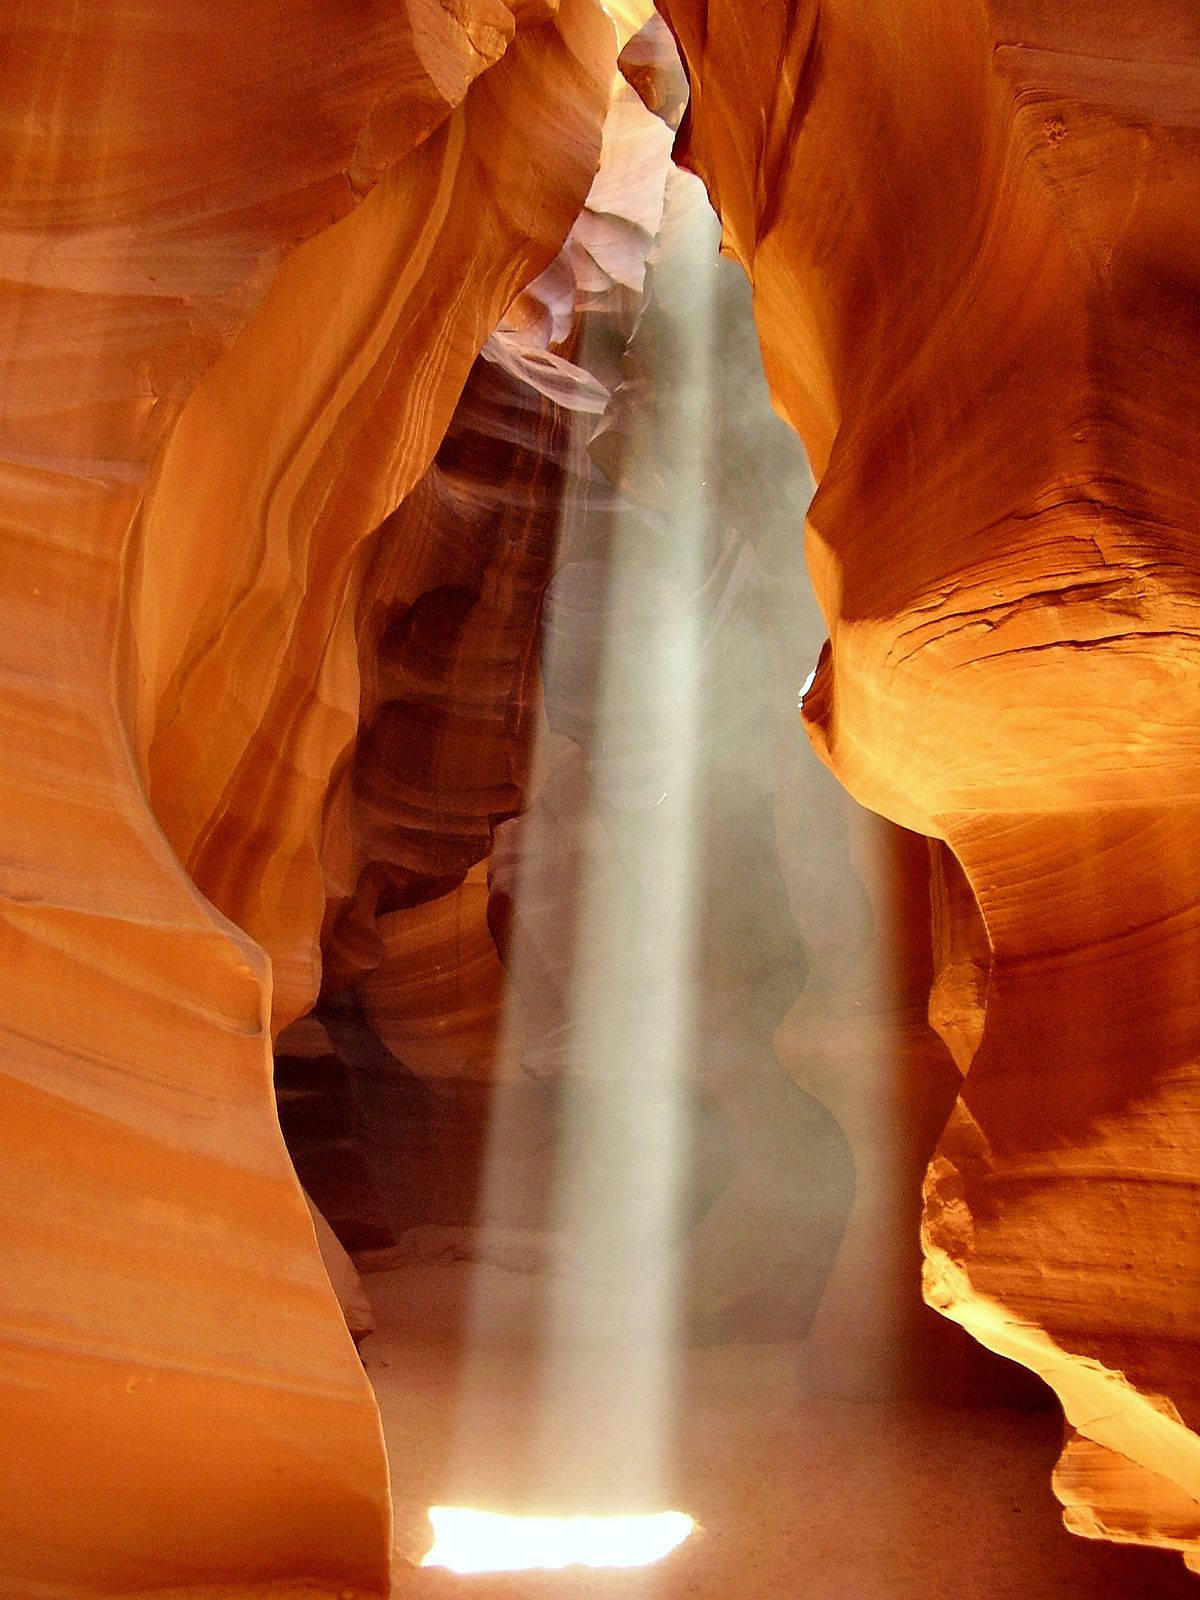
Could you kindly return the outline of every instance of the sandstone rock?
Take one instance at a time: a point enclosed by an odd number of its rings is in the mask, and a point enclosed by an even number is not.
[[[720,331],[666,318],[657,377],[644,286],[697,216],[666,161],[684,90],[659,23],[631,0],[608,23],[591,0],[336,0],[83,8],[52,1],[11,11],[0,66],[8,177],[0,230],[3,790],[0,1219],[16,1271],[0,1278],[0,1575],[14,1593],[77,1595],[265,1579],[385,1588],[390,1515],[379,1419],[329,1282],[356,1332],[370,1317],[326,1216],[359,1246],[460,1251],[530,1267],[580,1268],[580,1253],[544,1248],[563,1082],[611,1138],[579,1193],[664,1200],[649,1161],[660,1101],[613,1098],[636,1053],[597,1066],[571,1030],[584,867],[635,900],[688,801],[677,764],[633,713],[600,735],[596,700],[617,515],[637,508],[643,588],[621,625],[644,642],[694,605],[714,719],[697,835],[738,839],[714,869],[695,975],[703,997],[687,1106],[699,1155],[682,1208],[693,1333],[716,1338],[810,1334],[810,1357],[851,1390],[911,1328],[887,1311],[907,1268],[911,1176],[966,1074],[928,1173],[923,1234],[929,1302],[1055,1387],[1072,1428],[1054,1480],[1075,1532],[1200,1554],[1200,1401],[1191,1209],[1199,1138],[1195,561],[1196,20],[1182,0],[1148,0],[1138,14],[1033,4],[661,4],[686,57],[692,96],[677,151],[708,183],[729,252],[746,266],[777,408],[803,435],[820,478],[807,544],[831,639],[803,705],[815,744],[906,864],[897,931],[924,929],[922,834],[931,838],[935,950],[903,943],[891,990],[873,984],[866,918],[798,848],[787,739],[742,690],[745,652],[774,648],[793,701],[789,643],[747,638],[747,610],[786,614],[790,580],[759,535],[708,519],[692,483],[696,562],[680,564],[677,458],[704,459],[695,342]],[[373,1113],[412,1134],[389,1188],[364,1157]],[[503,1182],[479,1192],[490,1118],[519,1131]],[[866,1337],[849,1338],[867,1262],[886,1258]],[[661,1005],[626,951],[628,1016]],[[669,728],[680,685],[649,675],[644,697]],[[312,1209],[280,1139],[269,1062],[279,1035],[278,1100]],[[553,663],[540,685],[536,642],[544,615]],[[523,1012],[507,1016],[503,958]],[[779,737],[777,769],[750,753]]]
[[[677,128],[685,110],[688,96],[687,80],[669,30],[656,13],[625,46],[619,58],[619,69],[648,108],[673,128]]]
[[[390,1509],[377,1412],[332,1295],[272,1108],[269,1034],[315,996],[324,890],[317,852],[326,791],[358,725],[354,619],[372,536],[429,464],[477,350],[518,288],[556,254],[592,180],[614,55],[611,27],[586,0],[518,18],[503,4],[258,4],[84,8],[52,3],[9,10],[1,53],[5,139],[2,427],[6,713],[0,751],[5,824],[1,1111],[5,1245],[20,1269],[3,1274],[1,1569],[7,1590],[80,1594],[268,1574],[385,1587]]]
[[[322,1261],[351,1335],[356,1339],[372,1331],[375,1326],[374,1315],[357,1270],[333,1230],[309,1197],[304,1195],[313,1224]]]
[[[1200,1495],[1192,1202],[1200,1127],[1197,1027],[1190,992],[1196,917],[1197,684],[1193,412],[1197,165],[1191,93],[1200,34],[1192,8],[1167,0],[1140,7],[1135,30],[1119,8],[1049,9],[1021,0],[998,0],[970,11],[923,0],[897,8],[826,3],[744,9],[665,0],[662,9],[683,48],[693,93],[679,153],[703,175],[723,222],[725,247],[747,267],[776,406],[803,434],[820,483],[808,520],[809,559],[832,639],[804,705],[815,744],[860,802],[943,843],[957,863],[933,1013],[968,1077],[929,1174],[924,1231],[929,1301],[1052,1383],[1078,1436],[1056,1480],[1071,1526],[1184,1547],[1194,1561],[1200,1525],[1182,1513]],[[991,952],[981,984],[981,933]]]
[[[522,30],[465,101],[350,214],[289,259],[241,339],[205,377],[170,437],[142,521],[144,547],[134,608],[143,681],[141,728],[156,815],[197,885],[269,952],[274,972],[273,1015],[277,1028],[309,1008],[317,992],[326,889],[319,855],[330,780],[350,754],[359,716],[357,612],[373,604],[375,581],[399,582],[394,568],[418,557],[395,536],[416,517],[433,486],[422,482],[478,351],[518,287],[555,255],[591,181],[611,59],[611,29],[587,0],[572,0],[552,20]],[[231,702],[242,709],[238,737],[229,738]],[[396,718],[386,715],[374,735],[386,743]],[[416,503],[386,522],[420,482]],[[276,643],[262,650],[264,627]]]

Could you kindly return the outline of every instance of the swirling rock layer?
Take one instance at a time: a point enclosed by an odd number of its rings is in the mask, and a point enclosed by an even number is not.
[[[1070,1525],[1082,1532],[1200,1550],[1196,1245],[1191,1221],[1200,1141],[1200,1046],[1193,1003],[1198,690],[1194,302],[1200,170],[1193,99],[1200,30],[1189,6],[1158,0],[1129,15],[1107,6],[1061,11],[1015,0],[961,7],[920,0],[890,7],[825,0],[758,10],[663,0],[687,61],[693,92],[682,155],[705,176],[731,251],[747,266],[775,402],[804,435],[821,483],[809,517],[809,556],[832,639],[804,708],[817,747],[862,803],[941,842],[941,964],[932,1013],[968,1077],[929,1173],[924,1231],[928,1299],[988,1343],[1048,1378],[1076,1431],[1055,1479]]]
[[[880,1347],[849,1339],[856,1269],[904,1210],[903,1161],[922,1159],[954,1078],[912,1001],[931,976],[930,1016],[965,1080],[928,1173],[923,1234],[929,1302],[1054,1385],[1072,1428],[1055,1483],[1077,1532],[1200,1552],[1200,1400],[1192,1211],[1199,1140],[1196,553],[1197,21],[1184,0],[1147,0],[1138,16],[1012,0],[661,5],[686,59],[692,96],[678,151],[706,180],[731,253],[747,268],[775,403],[804,437],[820,477],[807,546],[831,638],[804,707],[821,754],[863,803],[933,844],[934,972],[913,944],[876,1019],[898,1050],[904,1109],[881,1140],[870,1012],[819,913],[830,882],[779,850],[810,969],[806,994],[771,1040],[800,953],[763,867],[796,819],[742,777],[768,724],[740,702],[738,619],[750,593],[788,599],[766,540],[714,529],[685,582],[671,531],[673,455],[695,454],[693,385],[651,382],[635,328],[655,237],[683,227],[665,180],[667,135],[612,78],[640,7],[617,6],[617,31],[591,1],[389,0],[88,7],[10,6],[0,56],[6,183],[0,199],[0,601],[0,808],[0,1225],[17,1270],[0,1278],[0,1574],[12,1593],[75,1595],[268,1578],[385,1587],[390,1513],[378,1416],[329,1286],[271,1096],[271,1037],[322,1003],[280,1054],[280,1104],[296,1150],[351,1243],[386,1244],[407,1227],[477,1221],[478,1154],[501,1086],[533,1146],[511,1189],[538,1221],[548,1095],[505,1080],[564,1073],[584,818],[603,816],[614,884],[653,861],[677,775],[635,722],[600,732],[596,692],[617,511],[637,506],[648,608],[629,636],[695,605],[710,696],[727,719],[698,760],[716,813],[740,827],[703,910],[704,1023],[689,1288],[697,1326],[715,1336],[807,1327],[854,1383]],[[410,1169],[387,1205],[354,1145],[354,1075],[372,1077],[442,1187]],[[815,1305],[841,1228],[842,1175],[820,1116],[777,1073],[770,1045],[851,1135],[861,1181],[821,1317]],[[646,103],[673,126],[683,94],[660,27],[628,43],[624,69]],[[783,1155],[806,1140],[829,1162],[811,1191]],[[807,1225],[804,1277],[763,1293]],[[552,671],[541,693],[536,643],[548,596]],[[506,1026],[502,955],[511,961],[522,1027]],[[738,1022],[710,1001],[723,983],[750,997]],[[700,327],[668,329],[681,375]],[[924,892],[909,835],[885,843]],[[838,924],[861,954],[868,942],[850,909]],[[823,990],[848,1014],[819,1022]],[[656,999],[631,981],[627,1010]]]
[[[502,4],[163,4],[10,7],[0,51],[6,170],[3,212],[2,570],[5,708],[0,754],[4,817],[0,1227],[17,1268],[0,1285],[0,1408],[4,1446],[0,1566],[7,1592],[97,1593],[220,1578],[316,1577],[378,1589],[386,1584],[390,1508],[377,1413],[331,1293],[271,1105],[270,1028],[307,1008],[316,992],[324,888],[318,853],[326,792],[358,725],[355,611],[375,534],[428,466],[476,353],[515,292],[557,252],[593,177],[615,51],[610,24],[585,0],[515,14]]]

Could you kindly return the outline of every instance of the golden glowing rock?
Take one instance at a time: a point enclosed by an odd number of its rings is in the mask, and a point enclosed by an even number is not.
[[[588,0],[515,12],[494,0],[210,5],[83,8],[51,2],[7,9],[0,63],[5,151],[0,577],[5,613],[0,781],[4,814],[0,1226],[10,1264],[0,1279],[0,1572],[5,1591],[71,1594],[277,1575],[385,1587],[390,1509],[378,1416],[317,1254],[312,1223],[278,1133],[270,1087],[270,1031],[312,1002],[325,891],[319,855],[326,793],[358,726],[355,614],[377,530],[427,468],[475,355],[515,292],[556,254],[593,177],[616,48],[611,26]]]
[[[1078,9],[1001,0],[971,8],[930,0],[865,5],[839,0],[750,8],[663,0],[693,85],[680,153],[702,174],[723,220],[725,247],[746,265],[776,405],[804,436],[820,483],[807,527],[810,562],[832,639],[804,705],[813,741],[862,803],[944,843],[935,1019],[968,1077],[929,1173],[924,1229],[927,1298],[989,1345],[1039,1371],[1056,1389],[1076,1432],[1055,1480],[1076,1531],[1200,1550],[1200,1307],[1193,1219],[1200,1141],[1200,1023],[1193,993],[1200,927],[1200,765],[1195,413],[1200,176],[1194,109],[1200,25],[1185,0]]]
[[[665,168],[682,89],[663,31],[642,0],[443,0],[155,0],[107,7],[15,0],[0,28],[0,123],[9,159],[0,224],[0,814],[0,1234],[0,1589],[62,1596],[291,1579],[385,1590],[391,1516],[379,1417],[329,1280],[357,1333],[370,1324],[350,1263],[301,1189],[278,1132],[270,1041],[323,998],[367,1019],[363,1033],[417,1085],[453,1079],[464,1105],[486,1105],[487,1081],[562,1065],[581,820],[600,789],[618,828],[642,805],[660,752],[601,749],[568,674],[540,701],[536,643],[564,506],[593,497],[552,622],[594,666],[610,494],[662,511],[665,474],[625,425],[673,403],[649,392],[633,334],[657,235],[689,224]],[[730,253],[746,266],[777,408],[803,435],[820,479],[806,538],[831,639],[803,705],[814,743],[858,800],[932,843],[933,967],[902,951],[888,1025],[904,1022],[902,1154],[924,1149],[955,1067],[966,1076],[926,1180],[923,1237],[929,1302],[1054,1385],[1072,1428],[1054,1480],[1075,1532],[1200,1552],[1200,1296],[1192,1221],[1200,1144],[1200,757],[1195,412],[1200,24],[1187,0],[1061,9],[1021,0],[662,2],[692,80],[678,153],[706,179]],[[737,1330],[747,1299],[792,1329],[799,1309],[744,1290],[786,1258],[808,1196],[800,1180],[741,1250],[771,1196],[759,1170],[803,1121],[769,1054],[775,990],[747,966],[732,981],[770,992],[742,1031],[709,1014],[707,1086],[735,1135],[738,1178],[712,1206],[700,1160],[691,1292],[701,1327]],[[802,1003],[774,1044],[859,1141],[860,1193],[819,1334],[834,1358],[881,1221],[910,1226],[889,1143],[850,1073],[874,1024],[859,1016],[819,1041]],[[543,958],[523,992],[530,1039],[501,1026],[508,934]],[[520,813],[536,788],[546,860],[516,859]],[[310,1017],[290,1060],[339,1063],[334,1040]],[[556,882],[510,917],[514,879],[530,865]],[[736,597],[735,564],[716,546],[703,583]],[[931,1043],[911,1004],[918,977],[952,1061]],[[558,719],[531,785],[531,739],[542,711]],[[730,660],[732,602],[707,619]],[[583,310],[605,336],[581,355]]]

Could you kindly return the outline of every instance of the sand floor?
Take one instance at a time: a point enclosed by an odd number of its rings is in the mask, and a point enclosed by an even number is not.
[[[816,1400],[805,1397],[797,1347],[744,1345],[693,1351],[681,1360],[656,1430],[644,1418],[650,1363],[578,1288],[563,1288],[549,1314],[540,1287],[514,1273],[447,1261],[369,1274],[366,1281],[381,1326],[361,1347],[385,1420],[396,1510],[397,1600],[542,1598],[553,1600],[756,1600],[760,1596],[845,1600],[1196,1600],[1200,1587],[1173,1554],[1080,1541],[1063,1530],[1048,1479],[1059,1445],[1059,1423],[1053,1415]],[[515,1512],[680,1509],[696,1517],[700,1531],[652,1568],[461,1576],[415,1565],[430,1543],[425,1508],[439,1502]],[[471,1300],[487,1309],[487,1326],[464,1351],[460,1317]]]

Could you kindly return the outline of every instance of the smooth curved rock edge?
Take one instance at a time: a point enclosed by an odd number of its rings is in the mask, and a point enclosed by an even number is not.
[[[312,1004],[325,891],[320,852],[326,790],[358,726],[355,614],[377,531],[427,468],[476,354],[516,292],[557,253],[594,176],[616,50],[613,26],[589,0],[510,8],[493,0],[176,6],[19,5],[6,14],[0,71],[10,178],[4,209],[2,456],[6,608],[3,773],[3,1233],[18,1268],[0,1287],[0,1408],[5,1443],[0,1558],[6,1592],[76,1594],[294,1577],[385,1590],[391,1507],[377,1410],[317,1254],[314,1230],[278,1131],[271,1088],[271,1028]]]
[[[7,1486],[0,1510],[0,1565],[14,1585],[76,1593],[286,1574],[383,1587],[389,1511],[377,1416],[336,1309],[273,1117],[269,1036],[313,1002],[326,909],[357,906],[367,850],[337,825],[359,724],[362,622],[372,566],[418,496],[474,358],[512,298],[555,258],[595,172],[614,56],[611,29],[590,5],[305,5],[192,11],[162,2],[95,22],[52,4],[13,11],[0,100],[16,162],[4,216],[3,499],[7,528],[4,780],[4,1224],[22,1272],[0,1292]],[[848,3],[742,10],[667,0],[694,86],[680,149],[707,180],[732,252],[747,265],[778,407],[803,434],[822,478],[808,543],[833,642],[804,709],[829,764],[864,803],[934,841],[940,961],[931,1014],[968,1079],[929,1176],[925,1233],[930,1301],[1052,1382],[1075,1429],[1055,1476],[1070,1527],[1089,1535],[1198,1549],[1194,1251],[1186,1230],[1196,1169],[1194,582],[1192,410],[1197,22],[1182,4],[1145,6],[1135,44],[1117,11],[1057,22],[1030,5],[878,7],[865,34]],[[486,842],[492,805],[467,827]],[[572,381],[545,359],[542,382]]]
[[[937,842],[941,960],[930,1013],[967,1076],[925,1187],[926,1298],[988,1345],[1032,1367],[1056,1389],[1074,1431],[1054,1479],[1069,1527],[1082,1534],[1178,1547],[1194,1565],[1200,1545],[1200,1378],[1194,1206],[1200,1149],[1200,1017],[1193,999],[1200,916],[1196,862],[1200,796],[1196,403],[1200,22],[1183,0],[1064,9],[1018,0],[857,5],[837,0],[757,7],[661,0],[687,64],[692,94],[677,153],[705,179],[731,253],[747,267],[775,403],[804,436],[819,482],[806,533],[812,570],[831,636],[803,710],[817,749],[861,803]]]

